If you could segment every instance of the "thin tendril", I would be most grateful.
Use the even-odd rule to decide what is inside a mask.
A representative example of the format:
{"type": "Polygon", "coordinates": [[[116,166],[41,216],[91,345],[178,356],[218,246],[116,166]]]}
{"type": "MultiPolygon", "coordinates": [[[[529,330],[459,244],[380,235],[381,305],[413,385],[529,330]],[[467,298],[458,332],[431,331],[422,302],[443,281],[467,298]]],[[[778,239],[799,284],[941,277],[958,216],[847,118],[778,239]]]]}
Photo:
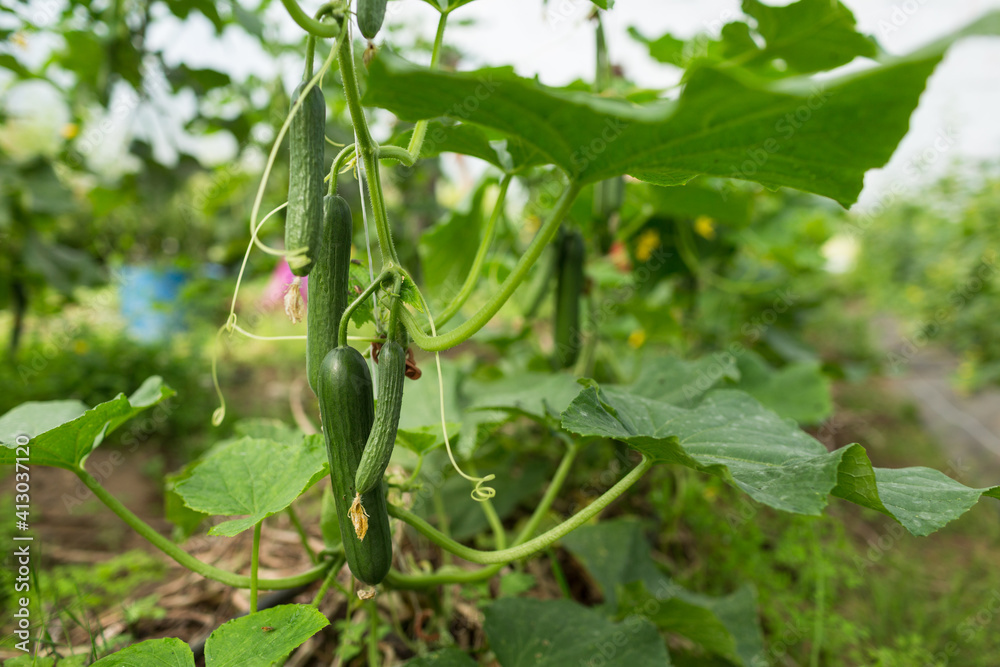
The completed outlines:
{"type": "MultiPolygon", "coordinates": [[[[238,275],[231,304],[230,317],[234,317],[238,294],[253,245],[254,244],[248,244],[238,275]]],[[[262,227],[270,217],[287,206],[287,201],[271,211],[258,223],[253,231],[254,233],[262,227]]]]}
{"type": "MultiPolygon", "coordinates": [[[[443,374],[440,359],[440,352],[435,350],[435,358],[438,380],[439,399],[442,430],[448,456],[453,467],[458,474],[475,485],[470,494],[474,501],[483,502],[496,496],[496,490],[492,487],[486,485],[486,483],[496,478],[495,474],[490,474],[483,477],[473,477],[462,471],[455,459],[450,442],[446,421],[445,408],[443,374]]],[[[418,288],[410,276],[404,273],[405,277],[410,280],[427,313],[432,335],[436,336],[436,327],[429,306],[418,288]]]]}
{"type": "Polygon", "coordinates": [[[306,340],[308,336],[304,335],[282,336],[263,336],[254,334],[233,323],[233,328],[235,331],[250,339],[266,341],[295,340],[306,340]]]}

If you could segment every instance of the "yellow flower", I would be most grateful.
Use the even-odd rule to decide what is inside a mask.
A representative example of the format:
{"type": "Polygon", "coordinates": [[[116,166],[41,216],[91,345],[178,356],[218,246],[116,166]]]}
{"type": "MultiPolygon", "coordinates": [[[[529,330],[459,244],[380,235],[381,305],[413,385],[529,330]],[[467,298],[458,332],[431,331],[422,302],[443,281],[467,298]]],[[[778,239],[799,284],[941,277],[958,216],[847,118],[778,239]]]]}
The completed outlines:
{"type": "Polygon", "coordinates": [[[28,45],[27,39],[25,37],[23,31],[18,31],[11,36],[11,40],[19,47],[23,49],[26,49],[28,45]]]}
{"type": "Polygon", "coordinates": [[[78,135],[79,131],[79,126],[75,123],[68,123],[63,126],[61,130],[61,134],[65,139],[70,140],[74,138],[78,135]]]}
{"type": "Polygon", "coordinates": [[[628,345],[634,349],[640,348],[644,343],[646,339],[646,333],[642,328],[632,331],[628,338],[628,345]]]}
{"type": "Polygon", "coordinates": [[[654,251],[661,247],[661,238],[659,232],[654,229],[648,229],[639,236],[636,248],[636,258],[643,263],[649,261],[652,256],[654,251]]]}
{"type": "Polygon", "coordinates": [[[697,218],[694,225],[696,231],[699,235],[708,240],[712,240],[716,237],[715,225],[715,221],[710,217],[702,215],[697,218]]]}
{"type": "Polygon", "coordinates": [[[74,344],[74,352],[79,355],[81,355],[87,352],[88,348],[86,341],[82,340],[77,340],[74,344]]]}

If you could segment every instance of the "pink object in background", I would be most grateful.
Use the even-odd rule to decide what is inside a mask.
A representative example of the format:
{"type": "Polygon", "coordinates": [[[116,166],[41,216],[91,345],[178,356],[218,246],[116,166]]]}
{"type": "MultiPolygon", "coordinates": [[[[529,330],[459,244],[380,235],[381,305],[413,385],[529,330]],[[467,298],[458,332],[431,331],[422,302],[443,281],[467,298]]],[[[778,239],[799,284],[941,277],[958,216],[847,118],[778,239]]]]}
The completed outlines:
{"type": "MultiPolygon", "coordinates": [[[[261,306],[267,310],[283,308],[284,296],[289,286],[295,278],[286,262],[283,258],[275,267],[261,300],[261,306]]],[[[308,277],[301,279],[300,292],[305,302],[308,291],[308,277]]]]}

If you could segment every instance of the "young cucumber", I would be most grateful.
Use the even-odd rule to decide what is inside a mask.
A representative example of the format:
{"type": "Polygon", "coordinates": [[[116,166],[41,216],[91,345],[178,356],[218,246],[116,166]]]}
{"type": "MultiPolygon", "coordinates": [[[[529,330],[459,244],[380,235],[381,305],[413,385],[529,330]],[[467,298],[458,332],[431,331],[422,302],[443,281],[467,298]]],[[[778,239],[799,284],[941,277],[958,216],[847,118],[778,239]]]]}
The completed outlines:
{"type": "MultiPolygon", "coordinates": [[[[286,258],[293,275],[306,276],[310,271],[316,259],[322,216],[324,188],[325,116],[326,108],[324,96],[318,86],[314,86],[308,93],[297,113],[292,119],[289,128],[290,155],[288,201],[286,214],[285,237],[286,258]]],[[[292,97],[293,106],[305,85],[304,81],[295,90],[292,97]]]]}
{"type": "Polygon", "coordinates": [[[388,340],[381,348],[378,357],[378,403],[375,416],[375,421],[356,472],[355,485],[358,491],[363,494],[367,491],[377,487],[390,460],[396,437],[403,393],[403,386],[406,364],[406,352],[400,344],[393,340],[388,340]]]}
{"type": "Polygon", "coordinates": [[[319,395],[317,380],[320,368],[326,354],[338,345],[337,334],[341,317],[346,309],[350,297],[349,289],[350,258],[353,223],[350,207],[344,199],[337,195],[327,195],[324,201],[324,212],[320,234],[319,250],[316,259],[316,267],[312,272],[309,284],[309,299],[307,315],[307,375],[311,388],[319,395]]]}
{"type": "Polygon", "coordinates": [[[577,230],[571,230],[565,234],[561,240],[557,268],[556,302],[554,328],[554,362],[557,368],[567,368],[575,362],[579,353],[581,340],[580,323],[580,299],[584,285],[584,241],[582,236],[577,230]]]}
{"type": "Polygon", "coordinates": [[[387,4],[387,0],[358,0],[357,11],[358,24],[363,36],[369,40],[373,39],[379,31],[383,22],[387,4]]]}
{"type": "Polygon", "coordinates": [[[347,562],[354,576],[369,585],[376,585],[384,579],[390,567],[392,552],[390,527],[387,513],[384,483],[376,484],[360,498],[368,519],[367,531],[361,539],[351,527],[352,521],[349,512],[356,494],[354,479],[375,419],[373,406],[372,383],[367,364],[361,354],[349,346],[333,348],[324,358],[318,373],[320,408],[331,474],[332,489],[347,562]]]}

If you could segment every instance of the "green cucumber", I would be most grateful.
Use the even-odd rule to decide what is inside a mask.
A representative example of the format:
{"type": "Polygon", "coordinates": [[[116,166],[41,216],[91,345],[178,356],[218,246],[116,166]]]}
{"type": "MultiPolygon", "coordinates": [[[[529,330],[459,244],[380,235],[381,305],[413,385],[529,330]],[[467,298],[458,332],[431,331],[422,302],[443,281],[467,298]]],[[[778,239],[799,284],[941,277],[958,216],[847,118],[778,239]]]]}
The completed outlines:
{"type": "Polygon", "coordinates": [[[350,300],[349,285],[350,259],[353,223],[350,207],[344,199],[337,195],[326,195],[324,202],[324,212],[320,233],[319,249],[309,283],[307,319],[307,375],[311,388],[318,394],[318,374],[325,355],[339,344],[337,339],[339,322],[350,300]]]}
{"type": "Polygon", "coordinates": [[[565,368],[574,364],[580,351],[581,340],[580,319],[580,303],[584,285],[584,267],[585,253],[583,236],[577,231],[571,230],[563,235],[560,244],[557,266],[556,304],[554,326],[554,363],[557,368],[565,368]]]}
{"type": "Polygon", "coordinates": [[[396,437],[403,394],[403,384],[406,366],[406,351],[396,340],[388,340],[381,347],[378,357],[378,404],[376,408],[375,421],[356,472],[355,485],[358,491],[363,494],[367,491],[377,487],[390,460],[396,437]]]}
{"type": "Polygon", "coordinates": [[[371,378],[366,361],[358,351],[348,346],[334,348],[325,356],[318,374],[320,409],[331,474],[332,490],[346,558],[351,571],[362,582],[373,586],[380,583],[389,571],[392,556],[391,535],[386,505],[386,489],[384,484],[377,484],[360,498],[368,519],[367,531],[360,539],[353,528],[350,510],[356,494],[354,477],[375,420],[371,378]]]}
{"type": "Polygon", "coordinates": [[[367,39],[372,41],[381,28],[385,15],[387,0],[358,0],[357,11],[358,24],[362,34],[367,39]]]}
{"type": "MultiPolygon", "coordinates": [[[[288,200],[285,228],[285,240],[286,258],[293,275],[306,276],[310,271],[316,258],[322,219],[324,188],[325,120],[326,106],[324,96],[317,85],[310,89],[289,126],[290,155],[288,200]]],[[[302,82],[293,92],[292,104],[298,99],[306,83],[302,82]]]]}

